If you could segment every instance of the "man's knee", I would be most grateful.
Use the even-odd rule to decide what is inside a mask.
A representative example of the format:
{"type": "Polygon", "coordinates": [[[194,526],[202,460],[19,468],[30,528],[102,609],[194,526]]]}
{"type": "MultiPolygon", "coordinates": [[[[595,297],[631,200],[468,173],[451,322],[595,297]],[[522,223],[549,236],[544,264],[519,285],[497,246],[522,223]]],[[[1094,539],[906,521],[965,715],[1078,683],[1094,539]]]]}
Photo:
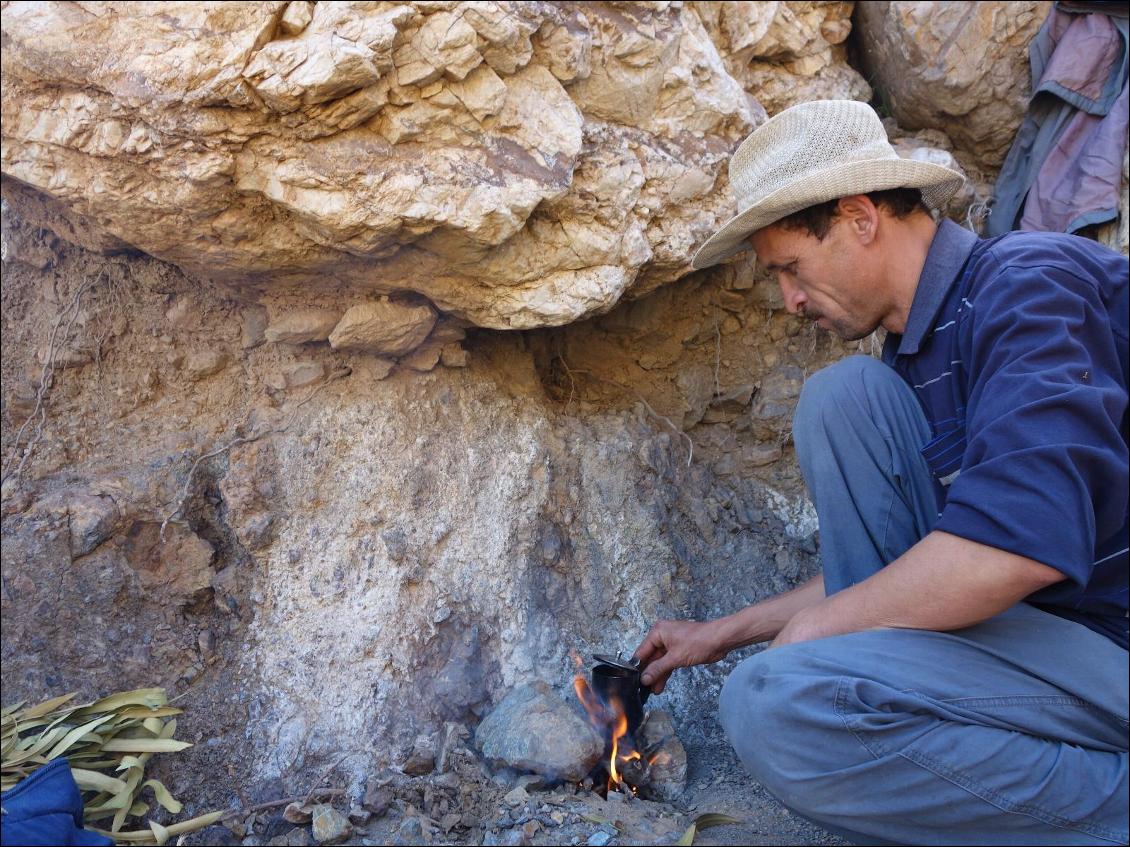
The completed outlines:
{"type": "Polygon", "coordinates": [[[869,356],[853,355],[820,370],[806,380],[798,402],[793,425],[794,439],[799,448],[815,440],[825,440],[835,432],[834,428],[852,424],[853,418],[870,418],[871,414],[869,399],[877,392],[907,391],[901,379],[890,367],[869,356]]]}
{"type": "Polygon", "coordinates": [[[787,646],[763,652],[741,662],[730,675],[723,688],[719,705],[720,718],[731,744],[749,772],[772,792],[787,802],[798,800],[792,786],[812,775],[802,772],[814,767],[810,755],[798,755],[798,751],[809,750],[822,715],[832,715],[836,676],[819,661],[813,661],[808,652],[787,646]]]}

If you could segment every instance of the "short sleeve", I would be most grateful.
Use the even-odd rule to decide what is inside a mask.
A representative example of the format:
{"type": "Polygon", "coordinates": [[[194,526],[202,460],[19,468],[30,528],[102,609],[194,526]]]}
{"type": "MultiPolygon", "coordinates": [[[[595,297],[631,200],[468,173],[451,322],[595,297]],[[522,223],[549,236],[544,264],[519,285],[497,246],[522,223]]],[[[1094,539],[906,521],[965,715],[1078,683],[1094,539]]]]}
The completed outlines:
{"type": "Polygon", "coordinates": [[[1091,577],[1096,543],[1118,531],[1125,520],[1128,492],[1127,449],[1121,430],[1128,403],[1109,315],[1095,284],[1056,265],[1002,268],[984,282],[972,300],[972,311],[963,328],[962,355],[969,382],[966,422],[967,445],[959,474],[953,479],[937,529],[1036,560],[1056,569],[1083,587],[1091,577]]]}

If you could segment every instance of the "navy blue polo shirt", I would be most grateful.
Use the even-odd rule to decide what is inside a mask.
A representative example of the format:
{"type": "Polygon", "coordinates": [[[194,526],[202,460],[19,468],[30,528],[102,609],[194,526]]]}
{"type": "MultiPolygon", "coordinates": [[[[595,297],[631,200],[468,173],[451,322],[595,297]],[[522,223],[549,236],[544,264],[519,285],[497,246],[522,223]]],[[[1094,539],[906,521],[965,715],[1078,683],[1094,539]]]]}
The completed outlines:
{"type": "Polygon", "coordinates": [[[920,449],[935,478],[940,513],[936,529],[1039,561],[1065,574],[1066,580],[1029,595],[1027,602],[1105,634],[1126,649],[1128,642],[1128,489],[1128,272],[1127,258],[1085,238],[1053,233],[1014,232],[985,240],[945,219],[933,240],[916,292],[904,335],[889,335],[882,357],[913,387],[929,422],[932,438],[920,449]]]}

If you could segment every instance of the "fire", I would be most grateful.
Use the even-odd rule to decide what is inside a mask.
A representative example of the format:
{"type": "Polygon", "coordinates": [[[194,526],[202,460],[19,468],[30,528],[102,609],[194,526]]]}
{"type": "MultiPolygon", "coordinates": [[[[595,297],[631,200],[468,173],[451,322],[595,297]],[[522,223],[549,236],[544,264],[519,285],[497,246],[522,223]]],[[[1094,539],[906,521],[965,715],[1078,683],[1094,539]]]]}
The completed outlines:
{"type": "Polygon", "coordinates": [[[615,701],[605,706],[596,695],[583,675],[579,674],[574,678],[574,689],[588,716],[590,722],[602,735],[611,736],[611,753],[607,768],[609,773],[608,790],[612,791],[626,785],[634,795],[638,789],[624,780],[619,764],[641,759],[641,754],[631,746],[631,739],[628,735],[628,723],[627,716],[621,704],[615,701]]]}
{"type": "Polygon", "coordinates": [[[604,709],[583,675],[579,674],[574,677],[574,689],[585,710],[591,725],[603,734],[605,730],[606,722],[604,716],[604,709]]]}
{"type": "Polygon", "coordinates": [[[612,739],[612,747],[609,765],[610,780],[609,781],[609,791],[623,783],[623,780],[618,771],[617,766],[617,761],[620,741],[627,733],[627,716],[621,712],[613,728],[612,739]]]}

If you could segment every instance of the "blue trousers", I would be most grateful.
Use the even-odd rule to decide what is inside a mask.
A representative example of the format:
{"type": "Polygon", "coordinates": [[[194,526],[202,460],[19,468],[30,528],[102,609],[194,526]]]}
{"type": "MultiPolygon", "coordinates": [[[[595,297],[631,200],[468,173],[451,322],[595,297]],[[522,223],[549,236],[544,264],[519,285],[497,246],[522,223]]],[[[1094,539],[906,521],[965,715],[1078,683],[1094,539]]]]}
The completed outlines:
{"type": "MultiPolygon", "coordinates": [[[[767,650],[742,662],[727,680],[720,701],[720,719],[736,751],[751,774],[793,811],[852,841],[865,844],[1126,844],[1128,840],[1128,668],[1126,651],[1088,628],[1021,603],[982,624],[952,632],[891,629],[861,632],[767,650]]],[[[815,374],[804,387],[794,422],[794,436],[802,471],[819,515],[825,585],[829,594],[861,581],[903,553],[930,530],[938,514],[930,474],[917,449],[927,440],[927,426],[914,394],[890,368],[873,359],[853,356],[815,374]]]]}

